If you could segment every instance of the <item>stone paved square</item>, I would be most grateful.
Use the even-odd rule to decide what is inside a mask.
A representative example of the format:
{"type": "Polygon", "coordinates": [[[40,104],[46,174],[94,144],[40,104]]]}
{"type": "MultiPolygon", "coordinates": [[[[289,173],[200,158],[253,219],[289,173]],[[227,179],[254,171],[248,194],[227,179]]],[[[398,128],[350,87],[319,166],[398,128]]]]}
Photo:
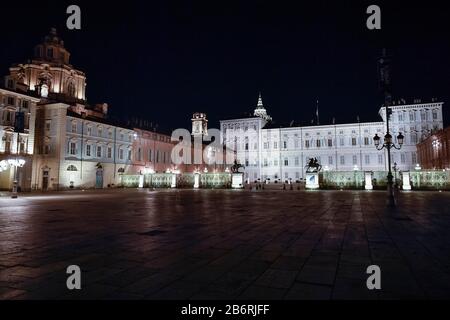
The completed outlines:
{"type": "Polygon", "coordinates": [[[294,190],[178,190],[116,189],[21,195],[18,199],[0,197],[0,299],[9,299],[290,299],[408,299],[450,298],[450,194],[443,192],[421,192],[399,193],[397,210],[386,209],[384,191],[319,191],[309,192],[294,190]],[[66,269],[70,264],[81,267],[82,290],[68,290],[66,269]],[[381,290],[368,290],[366,268],[374,264],[381,268],[381,290]]]}

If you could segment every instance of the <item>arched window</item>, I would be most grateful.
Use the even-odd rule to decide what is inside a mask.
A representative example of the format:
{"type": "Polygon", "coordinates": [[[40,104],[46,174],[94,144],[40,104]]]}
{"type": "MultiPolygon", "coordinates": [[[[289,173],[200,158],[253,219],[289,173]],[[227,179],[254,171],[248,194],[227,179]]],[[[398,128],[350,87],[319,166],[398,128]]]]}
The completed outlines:
{"type": "Polygon", "coordinates": [[[74,97],[75,95],[75,86],[73,82],[69,82],[67,87],[68,93],[69,96],[74,97]]]}
{"type": "Polygon", "coordinates": [[[77,170],[76,166],[72,165],[70,165],[67,167],[67,171],[77,171],[77,170]]]}

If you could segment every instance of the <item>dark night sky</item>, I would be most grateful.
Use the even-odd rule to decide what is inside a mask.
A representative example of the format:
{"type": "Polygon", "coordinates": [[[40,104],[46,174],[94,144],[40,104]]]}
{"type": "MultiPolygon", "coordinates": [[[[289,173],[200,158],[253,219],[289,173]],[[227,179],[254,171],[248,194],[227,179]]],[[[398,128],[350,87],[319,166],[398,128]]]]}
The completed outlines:
{"type": "MultiPolygon", "coordinates": [[[[35,1],[28,4],[22,1],[0,2],[0,12],[2,18],[0,60],[0,75],[6,75],[9,64],[24,61],[31,56],[32,49],[53,25],[57,28],[71,54],[71,63],[77,68],[86,72],[88,83],[87,92],[89,103],[108,102],[113,115],[134,115],[158,122],[166,130],[179,127],[189,127],[191,113],[195,111],[207,112],[211,127],[218,127],[218,120],[253,111],[259,91],[262,91],[264,102],[273,118],[279,122],[299,121],[308,124],[315,113],[315,101],[319,98],[321,124],[330,123],[334,115],[337,123],[354,122],[358,114],[362,121],[378,121],[377,112],[382,99],[377,89],[376,60],[384,46],[394,55],[393,77],[394,97],[407,99],[420,98],[427,101],[434,97],[449,103],[450,63],[450,43],[448,33],[449,10],[443,3],[431,1],[416,3],[409,1],[295,1],[295,5],[290,2],[272,1],[239,1],[177,2],[159,1],[135,2],[130,1],[102,2],[55,1],[51,2],[35,1]],[[79,4],[82,11],[82,31],[70,31],[65,28],[66,15],[65,10],[68,4],[79,4]],[[369,31],[366,27],[366,9],[369,4],[379,4],[382,11],[382,31],[369,31]]],[[[444,118],[448,124],[450,114],[448,105],[444,105],[444,118]]]]}

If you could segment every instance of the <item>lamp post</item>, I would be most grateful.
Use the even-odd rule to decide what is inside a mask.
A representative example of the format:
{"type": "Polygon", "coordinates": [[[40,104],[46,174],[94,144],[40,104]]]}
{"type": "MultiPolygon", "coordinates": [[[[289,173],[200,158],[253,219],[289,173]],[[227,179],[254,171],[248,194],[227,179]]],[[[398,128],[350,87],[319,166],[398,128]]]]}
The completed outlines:
{"type": "Polygon", "coordinates": [[[386,49],[383,49],[382,56],[378,61],[379,86],[384,95],[384,102],[386,125],[386,132],[383,143],[380,145],[381,138],[375,133],[374,139],[374,143],[377,150],[387,149],[387,153],[388,173],[387,177],[388,183],[387,187],[388,197],[387,205],[391,208],[396,206],[393,190],[393,178],[391,168],[391,149],[394,148],[398,150],[402,147],[404,138],[404,137],[400,132],[397,138],[398,146],[393,143],[389,128],[389,118],[392,113],[392,109],[390,107],[392,100],[391,66],[391,58],[386,53],[386,49]]]}
{"type": "Polygon", "coordinates": [[[403,144],[404,137],[400,132],[397,138],[398,146],[394,144],[392,140],[392,136],[389,131],[389,115],[393,112],[390,108],[386,106],[386,123],[387,133],[385,134],[383,143],[380,145],[381,138],[376,133],[373,139],[374,140],[374,144],[377,150],[382,150],[383,148],[387,148],[388,172],[387,179],[388,183],[387,188],[388,195],[388,199],[387,203],[389,207],[394,207],[396,206],[393,189],[393,177],[391,169],[391,150],[392,148],[400,150],[403,144]]]}

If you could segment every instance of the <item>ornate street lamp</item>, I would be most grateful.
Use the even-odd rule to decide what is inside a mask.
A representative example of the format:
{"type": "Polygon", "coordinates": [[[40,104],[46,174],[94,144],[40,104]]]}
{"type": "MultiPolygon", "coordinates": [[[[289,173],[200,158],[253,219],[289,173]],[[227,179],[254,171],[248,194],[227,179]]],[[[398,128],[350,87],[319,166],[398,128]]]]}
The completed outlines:
{"type": "Polygon", "coordinates": [[[404,140],[404,136],[400,132],[397,137],[397,141],[398,145],[395,144],[392,140],[392,136],[389,131],[389,117],[392,112],[390,108],[386,106],[386,124],[387,132],[384,137],[384,141],[380,145],[381,139],[376,133],[373,138],[375,146],[377,150],[381,150],[385,147],[387,149],[388,167],[388,173],[387,177],[388,183],[387,189],[388,193],[388,206],[393,207],[396,205],[394,196],[393,185],[393,177],[391,169],[391,154],[390,150],[393,148],[399,150],[400,150],[403,144],[404,140]]]}

